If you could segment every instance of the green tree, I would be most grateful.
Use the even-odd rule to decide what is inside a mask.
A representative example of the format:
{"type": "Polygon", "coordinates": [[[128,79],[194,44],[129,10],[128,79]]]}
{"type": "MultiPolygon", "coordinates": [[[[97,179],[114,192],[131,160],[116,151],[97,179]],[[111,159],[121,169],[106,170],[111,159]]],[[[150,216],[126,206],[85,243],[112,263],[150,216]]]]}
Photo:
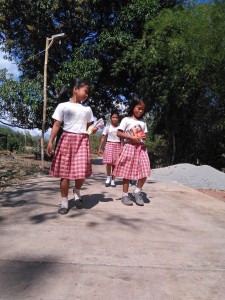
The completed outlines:
{"type": "Polygon", "coordinates": [[[40,144],[40,137],[36,136],[32,136],[29,132],[21,132],[15,131],[11,128],[7,126],[0,126],[0,135],[4,135],[7,136],[7,144],[5,145],[4,139],[0,139],[0,150],[8,150],[12,151],[14,150],[18,152],[24,152],[25,148],[25,146],[32,147],[37,150],[38,144],[40,144]]]}
{"type": "Polygon", "coordinates": [[[21,128],[32,129],[36,127],[41,128],[42,110],[43,103],[42,98],[43,98],[42,79],[41,75],[36,77],[38,78],[31,80],[25,78],[21,81],[15,81],[12,75],[7,74],[6,69],[0,69],[0,119],[5,120],[6,124],[10,124],[21,128]]]}
{"type": "MultiPolygon", "coordinates": [[[[50,116],[57,103],[56,98],[62,85],[66,84],[72,76],[87,77],[93,85],[92,92],[93,97],[90,102],[96,115],[103,114],[112,107],[112,101],[122,94],[128,97],[133,93],[135,82],[130,75],[129,69],[119,75],[116,75],[116,62],[121,59],[122,53],[138,39],[142,36],[145,21],[153,18],[162,8],[175,6],[177,1],[139,0],[126,1],[80,0],[48,0],[44,1],[2,0],[0,8],[0,27],[4,42],[1,47],[7,54],[9,58],[16,59],[19,63],[19,68],[22,73],[21,77],[36,80],[36,74],[43,72],[45,40],[47,36],[64,32],[67,38],[61,42],[61,46],[54,43],[50,51],[48,66],[48,104],[50,116]]],[[[47,120],[46,129],[51,125],[51,121],[47,120]]],[[[40,128],[40,122],[36,126],[40,128]]]]}
{"type": "Polygon", "coordinates": [[[144,97],[149,104],[154,114],[154,133],[163,134],[167,142],[167,163],[190,162],[195,163],[200,158],[201,162],[215,164],[224,152],[224,85],[221,80],[224,76],[225,47],[223,33],[225,29],[225,5],[220,3],[213,5],[206,4],[180,9],[165,9],[154,19],[146,22],[143,37],[137,41],[133,48],[123,53],[123,58],[118,63],[122,73],[125,68],[129,68],[132,75],[136,80],[137,92],[144,97]],[[220,135],[219,148],[211,141],[217,141],[220,135]]]}

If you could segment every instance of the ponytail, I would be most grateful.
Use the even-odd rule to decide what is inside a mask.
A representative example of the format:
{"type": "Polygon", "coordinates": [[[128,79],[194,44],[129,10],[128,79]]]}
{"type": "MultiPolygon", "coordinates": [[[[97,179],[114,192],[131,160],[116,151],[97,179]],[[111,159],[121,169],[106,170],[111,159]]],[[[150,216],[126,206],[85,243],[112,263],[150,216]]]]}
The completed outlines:
{"type": "Polygon", "coordinates": [[[68,86],[63,86],[59,93],[58,98],[58,103],[60,103],[67,102],[69,100],[70,96],[70,90],[68,86]]]}
{"type": "Polygon", "coordinates": [[[81,79],[77,78],[73,78],[68,86],[63,86],[59,93],[58,98],[58,103],[62,103],[67,101],[72,97],[73,93],[73,89],[76,88],[80,88],[86,85],[89,85],[89,82],[86,80],[81,79]]]}

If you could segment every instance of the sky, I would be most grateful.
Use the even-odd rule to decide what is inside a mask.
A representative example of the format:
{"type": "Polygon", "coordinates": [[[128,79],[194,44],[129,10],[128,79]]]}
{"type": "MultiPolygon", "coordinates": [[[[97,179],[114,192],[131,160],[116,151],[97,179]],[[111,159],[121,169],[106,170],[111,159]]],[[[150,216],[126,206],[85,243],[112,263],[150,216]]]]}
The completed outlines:
{"type": "MultiPolygon", "coordinates": [[[[19,77],[20,73],[18,69],[16,64],[12,61],[12,62],[8,60],[4,59],[4,54],[1,50],[0,53],[0,68],[3,69],[7,69],[8,73],[12,73],[14,76],[15,81],[18,77],[19,77]]],[[[25,130],[27,131],[29,131],[31,135],[35,136],[37,135],[41,135],[41,130],[35,129],[31,130],[25,130]]],[[[26,131],[24,130],[16,127],[13,127],[13,130],[23,132],[24,132],[26,131]]],[[[45,134],[47,139],[49,136],[49,132],[48,132],[45,134]]],[[[11,126],[10,128],[12,128],[11,126]]]]}
{"type": "Polygon", "coordinates": [[[16,64],[15,63],[8,60],[4,59],[4,54],[1,50],[0,53],[0,65],[1,69],[2,69],[6,68],[8,72],[13,74],[15,79],[18,78],[18,77],[20,74],[16,64]]]}

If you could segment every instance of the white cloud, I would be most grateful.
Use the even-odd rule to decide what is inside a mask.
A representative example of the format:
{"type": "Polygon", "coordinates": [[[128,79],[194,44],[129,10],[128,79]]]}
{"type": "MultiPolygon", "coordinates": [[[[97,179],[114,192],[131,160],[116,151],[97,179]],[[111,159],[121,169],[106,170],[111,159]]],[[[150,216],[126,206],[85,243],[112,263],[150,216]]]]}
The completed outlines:
{"type": "Polygon", "coordinates": [[[0,52],[0,68],[2,69],[6,68],[8,72],[13,74],[16,79],[20,74],[20,73],[15,62],[4,59],[4,57],[5,53],[1,51],[0,52]]]}

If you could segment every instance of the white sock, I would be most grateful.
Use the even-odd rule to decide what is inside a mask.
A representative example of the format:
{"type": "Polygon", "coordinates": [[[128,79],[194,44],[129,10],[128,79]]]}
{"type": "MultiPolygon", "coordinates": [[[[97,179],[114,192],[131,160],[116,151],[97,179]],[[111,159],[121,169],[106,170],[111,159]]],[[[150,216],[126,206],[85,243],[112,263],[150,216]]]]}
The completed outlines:
{"type": "Polygon", "coordinates": [[[74,197],[74,199],[76,195],[78,199],[81,199],[80,189],[73,188],[75,189],[73,189],[74,197]]]}
{"type": "Polygon", "coordinates": [[[134,193],[138,193],[141,192],[141,189],[136,187],[134,190],[134,193]]]}
{"type": "Polygon", "coordinates": [[[114,185],[115,184],[114,180],[111,180],[111,185],[114,185]]]}
{"type": "Polygon", "coordinates": [[[109,183],[111,180],[111,176],[107,176],[106,182],[104,183],[109,183]]]}
{"type": "Polygon", "coordinates": [[[68,209],[68,197],[63,197],[61,198],[62,204],[61,202],[61,207],[63,207],[67,209],[68,209]]]}
{"type": "Polygon", "coordinates": [[[128,196],[128,193],[123,193],[122,197],[123,196],[128,196]]]}

